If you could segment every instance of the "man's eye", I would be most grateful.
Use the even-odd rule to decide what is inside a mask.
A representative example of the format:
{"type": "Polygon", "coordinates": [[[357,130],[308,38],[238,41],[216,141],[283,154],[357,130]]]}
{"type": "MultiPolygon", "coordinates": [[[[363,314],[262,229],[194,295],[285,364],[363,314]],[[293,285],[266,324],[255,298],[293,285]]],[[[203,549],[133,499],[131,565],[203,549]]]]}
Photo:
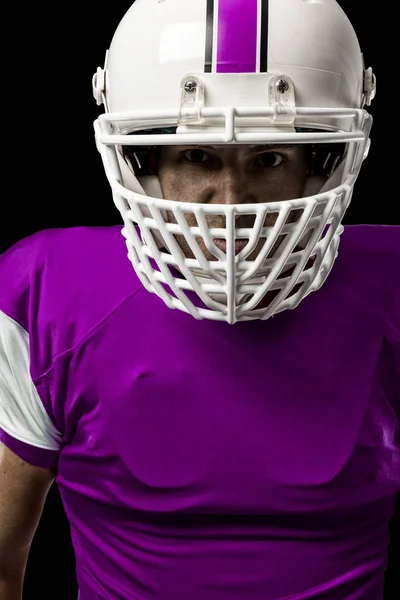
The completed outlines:
{"type": "Polygon", "coordinates": [[[183,155],[186,160],[191,163],[200,164],[208,162],[210,158],[209,154],[204,151],[200,149],[192,149],[184,152],[183,155]]]}
{"type": "Polygon", "coordinates": [[[266,168],[274,168],[279,166],[283,163],[285,159],[284,155],[272,152],[268,152],[261,155],[254,161],[253,165],[257,167],[266,168]]]}

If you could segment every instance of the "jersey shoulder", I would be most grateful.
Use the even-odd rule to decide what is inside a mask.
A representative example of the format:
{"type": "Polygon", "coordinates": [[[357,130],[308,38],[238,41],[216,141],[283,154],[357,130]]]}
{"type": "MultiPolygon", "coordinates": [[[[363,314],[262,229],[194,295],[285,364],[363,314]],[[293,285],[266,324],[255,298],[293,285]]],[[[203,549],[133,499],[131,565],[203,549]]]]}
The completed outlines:
{"type": "Polygon", "coordinates": [[[366,225],[349,225],[345,227],[339,249],[336,276],[341,278],[347,285],[349,295],[353,295],[353,300],[375,320],[393,341],[400,341],[400,226],[394,225],[366,225]]]}
{"type": "Polygon", "coordinates": [[[21,239],[0,255],[0,310],[19,324],[28,334],[32,343],[36,343],[40,340],[52,340],[46,346],[46,352],[42,347],[42,368],[48,368],[56,355],[64,352],[76,344],[141,286],[128,259],[126,245],[121,232],[122,226],[100,227],[81,227],[46,229],[21,239]]]}

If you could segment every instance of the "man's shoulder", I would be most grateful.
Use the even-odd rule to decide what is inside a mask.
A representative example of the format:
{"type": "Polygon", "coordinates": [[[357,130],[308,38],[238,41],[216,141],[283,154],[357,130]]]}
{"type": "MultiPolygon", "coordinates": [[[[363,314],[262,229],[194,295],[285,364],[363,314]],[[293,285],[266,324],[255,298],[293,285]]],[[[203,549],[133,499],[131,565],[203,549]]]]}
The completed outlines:
{"type": "Polygon", "coordinates": [[[400,279],[399,275],[400,263],[400,226],[394,225],[376,225],[365,224],[361,225],[349,225],[345,227],[339,252],[342,268],[346,266],[361,277],[370,279],[372,275],[380,286],[391,287],[400,289],[400,279]]]}
{"type": "Polygon", "coordinates": [[[47,362],[79,341],[84,335],[119,307],[121,303],[138,289],[140,284],[127,257],[127,252],[120,226],[102,227],[82,227],[46,229],[34,233],[18,241],[0,256],[0,310],[19,324],[29,334],[32,344],[48,339],[52,339],[51,358],[47,347],[47,362]]]}
{"type": "Polygon", "coordinates": [[[332,279],[351,301],[359,306],[360,310],[364,310],[371,318],[379,323],[381,328],[390,336],[396,338],[400,331],[400,226],[394,225],[380,225],[363,224],[359,225],[347,225],[344,230],[339,250],[339,255],[332,274],[332,279]]]}
{"type": "Polygon", "coordinates": [[[113,249],[120,244],[122,226],[80,226],[42,229],[20,238],[4,252],[0,256],[5,257],[25,253],[24,262],[28,262],[31,267],[39,266],[39,263],[49,263],[60,260],[65,260],[71,263],[78,258],[79,262],[86,258],[90,260],[95,255],[105,254],[109,256],[113,249]]]}
{"type": "Polygon", "coordinates": [[[344,226],[344,231],[342,237],[346,246],[352,247],[360,251],[373,253],[380,252],[390,253],[394,257],[398,257],[400,253],[400,225],[384,224],[353,224],[344,226]]]}
{"type": "Polygon", "coordinates": [[[75,261],[83,264],[82,261],[87,262],[97,256],[112,257],[116,249],[121,246],[121,226],[100,227],[80,226],[61,228],[48,228],[36,231],[19,239],[8,247],[0,256],[1,266],[10,260],[16,264],[33,270],[46,264],[50,265],[61,260],[71,264],[75,261]]]}

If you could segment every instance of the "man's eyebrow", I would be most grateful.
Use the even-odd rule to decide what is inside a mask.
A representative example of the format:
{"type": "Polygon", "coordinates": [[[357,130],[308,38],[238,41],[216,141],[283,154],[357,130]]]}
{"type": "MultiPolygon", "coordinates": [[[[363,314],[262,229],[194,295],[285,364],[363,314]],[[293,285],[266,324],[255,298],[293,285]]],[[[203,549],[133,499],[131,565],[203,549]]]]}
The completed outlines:
{"type": "MultiPolygon", "coordinates": [[[[298,146],[294,144],[257,144],[255,145],[250,145],[247,149],[251,151],[274,150],[295,150],[298,146]]],[[[229,147],[222,144],[218,145],[194,144],[192,145],[196,147],[213,150],[217,150],[221,148],[229,147]]],[[[242,145],[237,144],[238,149],[239,148],[246,145],[242,145]]],[[[232,148],[232,145],[228,146],[232,148]]]]}
{"type": "Polygon", "coordinates": [[[252,151],[267,150],[293,150],[297,148],[299,146],[292,144],[261,144],[259,145],[253,145],[248,148],[252,151]]]}

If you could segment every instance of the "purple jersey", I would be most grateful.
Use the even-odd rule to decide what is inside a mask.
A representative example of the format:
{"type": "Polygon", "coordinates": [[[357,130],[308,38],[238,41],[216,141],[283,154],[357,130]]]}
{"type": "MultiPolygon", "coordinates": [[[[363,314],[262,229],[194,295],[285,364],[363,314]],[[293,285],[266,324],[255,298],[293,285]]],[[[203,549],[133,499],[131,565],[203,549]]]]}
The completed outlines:
{"type": "Polygon", "coordinates": [[[268,320],[237,323],[198,321],[181,311],[168,309],[161,299],[143,289],[130,264],[120,226],[45,230],[21,240],[0,256],[0,310],[3,316],[3,361],[0,365],[0,440],[31,464],[57,469],[57,482],[72,531],[81,600],[380,600],[382,594],[389,539],[388,527],[400,483],[400,227],[361,225],[345,227],[336,263],[322,288],[306,297],[295,310],[283,312],[268,320]],[[28,361],[24,385],[13,381],[11,373],[22,372],[24,360],[28,361]]]}

